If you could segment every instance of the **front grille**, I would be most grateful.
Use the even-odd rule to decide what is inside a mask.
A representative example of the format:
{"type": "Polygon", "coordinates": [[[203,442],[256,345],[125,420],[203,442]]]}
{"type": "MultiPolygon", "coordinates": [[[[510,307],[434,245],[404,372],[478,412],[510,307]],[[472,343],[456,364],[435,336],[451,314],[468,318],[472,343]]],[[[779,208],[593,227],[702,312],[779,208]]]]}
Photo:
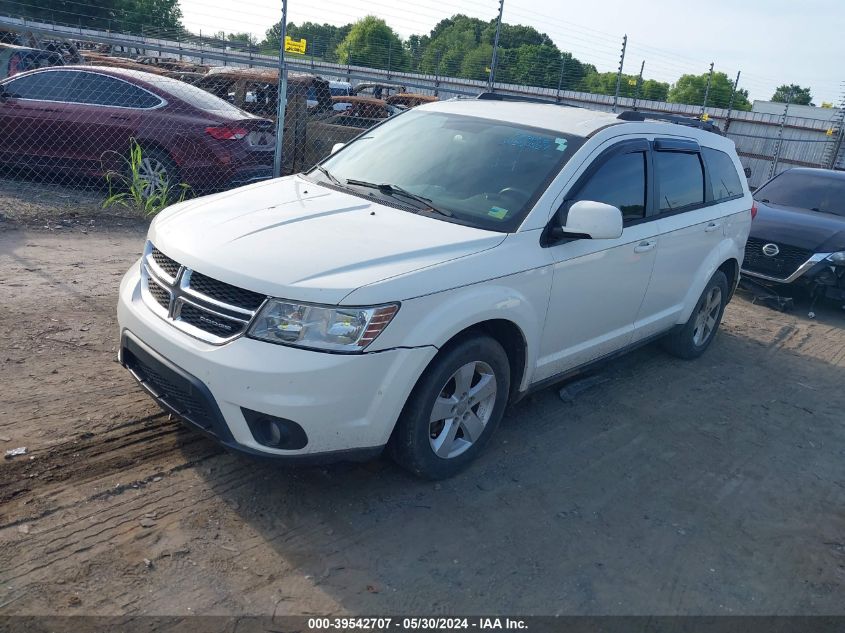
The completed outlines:
{"type": "Polygon", "coordinates": [[[148,290],[150,294],[155,300],[155,301],[165,309],[169,309],[170,297],[170,293],[157,283],[155,282],[148,282],[148,290]]]}
{"type": "Polygon", "coordinates": [[[140,381],[147,384],[161,401],[172,409],[179,415],[186,418],[204,429],[211,430],[216,415],[212,406],[203,395],[196,390],[190,382],[175,372],[160,364],[144,361],[124,347],[123,356],[124,363],[137,375],[140,381]]]}
{"type": "Polygon", "coordinates": [[[218,301],[252,311],[258,308],[265,301],[266,296],[252,291],[246,290],[214,279],[192,270],[189,283],[191,289],[218,301]]]}
{"type": "Polygon", "coordinates": [[[785,279],[789,277],[813,255],[812,251],[774,242],[753,238],[749,238],[746,244],[743,269],[779,279],[785,279]],[[781,251],[773,257],[764,254],[762,250],[765,244],[775,243],[781,251]]]}
{"type": "Polygon", "coordinates": [[[151,257],[155,262],[166,274],[175,279],[180,267],[179,263],[163,254],[163,253],[153,246],[151,250],[151,257]]]}
{"type": "Polygon", "coordinates": [[[142,282],[147,291],[141,295],[151,308],[164,318],[159,308],[164,308],[167,312],[166,319],[176,327],[200,339],[217,344],[222,344],[243,333],[259,308],[266,299],[265,295],[223,282],[186,268],[166,256],[148,241],[142,269],[142,282]]]}
{"type": "Polygon", "coordinates": [[[217,314],[213,314],[186,303],[180,308],[179,320],[221,338],[227,338],[240,333],[244,327],[243,323],[217,314]]]}

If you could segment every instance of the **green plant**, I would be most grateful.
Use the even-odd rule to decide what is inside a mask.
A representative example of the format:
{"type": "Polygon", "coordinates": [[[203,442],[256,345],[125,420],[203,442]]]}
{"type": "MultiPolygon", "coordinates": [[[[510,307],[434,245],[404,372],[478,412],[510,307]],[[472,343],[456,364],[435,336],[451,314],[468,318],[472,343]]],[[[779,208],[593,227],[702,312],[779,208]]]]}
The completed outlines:
{"type": "Polygon", "coordinates": [[[109,195],[103,203],[103,209],[117,204],[142,210],[146,215],[154,215],[171,204],[183,201],[191,189],[187,183],[171,184],[169,175],[152,170],[150,160],[145,158],[143,149],[133,137],[130,141],[129,158],[111,150],[101,155],[101,162],[105,163],[106,157],[110,155],[118,158],[123,164],[124,170],[106,169],[105,178],[108,184],[109,195]]]}

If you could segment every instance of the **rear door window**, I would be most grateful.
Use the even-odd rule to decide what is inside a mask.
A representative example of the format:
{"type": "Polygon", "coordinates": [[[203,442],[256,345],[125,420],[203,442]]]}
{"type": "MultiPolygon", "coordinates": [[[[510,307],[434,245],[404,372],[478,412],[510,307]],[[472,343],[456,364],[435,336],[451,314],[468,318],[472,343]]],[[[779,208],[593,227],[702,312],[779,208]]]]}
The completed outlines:
{"type": "Polygon", "coordinates": [[[743,195],[742,185],[733,160],[725,153],[711,148],[703,147],[702,154],[707,166],[713,192],[714,202],[743,195]]]}
{"type": "Polygon", "coordinates": [[[69,91],[77,73],[70,71],[44,71],[14,79],[4,85],[6,92],[13,98],[56,102],[67,101],[69,91]]]}
{"type": "Polygon", "coordinates": [[[115,107],[147,109],[160,105],[161,99],[149,92],[120,79],[96,73],[86,72],[78,72],[78,77],[71,88],[70,101],[77,103],[115,107]]]}
{"type": "Polygon", "coordinates": [[[704,175],[700,157],[698,153],[693,153],[669,151],[654,151],[653,156],[659,209],[661,213],[668,213],[704,203],[705,198],[704,175]]]}

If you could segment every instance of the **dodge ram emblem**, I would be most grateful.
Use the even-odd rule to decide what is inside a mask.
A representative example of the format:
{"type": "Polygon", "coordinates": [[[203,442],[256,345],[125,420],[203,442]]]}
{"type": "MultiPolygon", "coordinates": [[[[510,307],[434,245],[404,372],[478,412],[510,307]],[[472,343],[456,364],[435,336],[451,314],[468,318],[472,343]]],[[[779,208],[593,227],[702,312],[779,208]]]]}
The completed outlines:
{"type": "Polygon", "coordinates": [[[762,246],[762,251],[766,256],[770,257],[774,257],[778,255],[780,251],[779,247],[773,243],[769,243],[762,246]]]}

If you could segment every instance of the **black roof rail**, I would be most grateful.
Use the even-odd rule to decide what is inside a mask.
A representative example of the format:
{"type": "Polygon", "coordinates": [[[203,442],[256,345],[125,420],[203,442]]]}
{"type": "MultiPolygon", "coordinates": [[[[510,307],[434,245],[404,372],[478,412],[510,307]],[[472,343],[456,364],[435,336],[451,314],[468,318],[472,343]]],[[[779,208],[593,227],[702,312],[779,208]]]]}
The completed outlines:
{"type": "Polygon", "coordinates": [[[521,102],[558,105],[565,107],[580,107],[558,102],[553,99],[545,99],[536,97],[490,92],[482,92],[476,96],[476,100],[505,101],[521,102]]]}
{"type": "Polygon", "coordinates": [[[717,125],[710,121],[704,121],[698,118],[687,117],[678,115],[637,111],[622,111],[617,118],[624,121],[640,121],[653,120],[664,121],[705,130],[722,136],[726,135],[717,125]]]}

